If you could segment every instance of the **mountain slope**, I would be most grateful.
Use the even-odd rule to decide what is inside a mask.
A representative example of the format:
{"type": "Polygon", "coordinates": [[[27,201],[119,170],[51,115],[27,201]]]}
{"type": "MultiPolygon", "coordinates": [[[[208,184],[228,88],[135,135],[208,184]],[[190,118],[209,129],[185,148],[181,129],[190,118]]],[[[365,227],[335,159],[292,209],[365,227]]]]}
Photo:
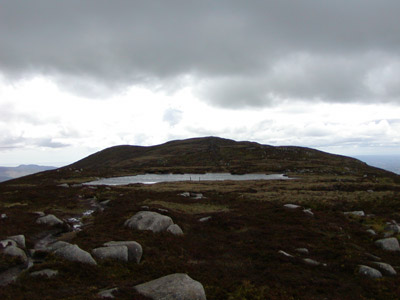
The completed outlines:
{"type": "Polygon", "coordinates": [[[31,165],[21,165],[17,167],[0,167],[0,182],[32,174],[49,170],[55,169],[55,167],[46,166],[42,166],[30,164],[31,165]]]}

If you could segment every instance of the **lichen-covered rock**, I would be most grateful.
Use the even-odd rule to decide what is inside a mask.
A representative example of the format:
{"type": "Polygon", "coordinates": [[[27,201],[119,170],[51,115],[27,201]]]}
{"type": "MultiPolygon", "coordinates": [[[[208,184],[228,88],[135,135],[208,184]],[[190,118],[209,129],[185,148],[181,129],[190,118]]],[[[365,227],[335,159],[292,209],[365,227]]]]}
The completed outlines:
{"type": "Polygon", "coordinates": [[[201,283],[192,279],[186,274],[176,273],[178,274],[171,274],[149,282],[135,286],[136,291],[141,294],[154,300],[206,300],[206,297],[204,289],[201,283]]]}
{"type": "Polygon", "coordinates": [[[70,261],[85,263],[86,264],[97,265],[96,261],[93,258],[90,253],[87,252],[81,249],[76,245],[68,245],[63,247],[62,247],[53,252],[55,253],[54,254],[63,258],[70,261]]]}
{"type": "Polygon", "coordinates": [[[360,265],[359,268],[359,274],[366,276],[370,278],[377,279],[375,278],[380,278],[382,277],[382,273],[375,269],[364,265],[360,265]]]}
{"type": "Polygon", "coordinates": [[[26,247],[25,242],[25,236],[23,235],[14,235],[16,236],[11,236],[7,238],[16,242],[18,247],[22,249],[26,247]]]}
{"type": "Polygon", "coordinates": [[[386,263],[378,262],[373,262],[372,264],[380,270],[383,274],[391,276],[395,276],[397,273],[391,265],[386,263]]]}
{"type": "Polygon", "coordinates": [[[184,235],[184,234],[182,230],[179,225],[175,224],[170,225],[167,229],[167,232],[171,233],[171,234],[179,236],[184,235]]]}
{"type": "Polygon", "coordinates": [[[55,216],[51,214],[41,217],[39,217],[36,221],[37,224],[44,224],[50,226],[62,225],[64,223],[60,219],[55,216]]]}
{"type": "Polygon", "coordinates": [[[171,218],[167,216],[154,212],[146,211],[142,211],[137,213],[125,222],[125,226],[133,229],[142,230],[148,230],[154,232],[161,232],[166,230],[169,226],[173,224],[173,222],[171,218]]]}
{"type": "Polygon", "coordinates": [[[0,243],[0,248],[5,248],[9,246],[17,246],[17,244],[14,240],[10,239],[4,239],[6,240],[1,240],[0,243]]]}
{"type": "Polygon", "coordinates": [[[63,247],[67,246],[71,246],[73,245],[69,243],[64,241],[58,241],[56,242],[48,245],[44,248],[40,250],[47,252],[52,252],[57,250],[63,247]]]}
{"type": "Polygon", "coordinates": [[[58,272],[57,270],[48,269],[44,269],[42,270],[30,273],[30,276],[37,277],[37,276],[41,276],[50,278],[55,276],[59,273],[58,272]]]}
{"type": "Polygon", "coordinates": [[[400,246],[398,241],[397,238],[393,237],[392,238],[388,238],[382,239],[375,241],[375,243],[376,245],[384,250],[389,251],[400,251],[400,246]]]}
{"type": "Polygon", "coordinates": [[[2,252],[3,254],[15,257],[18,257],[21,261],[23,263],[27,263],[28,261],[28,260],[27,256],[23,250],[15,246],[9,246],[2,250],[2,252]]]}
{"type": "Polygon", "coordinates": [[[115,246],[102,247],[96,248],[92,250],[92,253],[95,258],[102,259],[112,259],[127,262],[128,260],[128,250],[127,246],[121,245],[113,245],[115,246]]]}
{"type": "Polygon", "coordinates": [[[126,246],[128,249],[128,261],[134,261],[137,263],[139,263],[141,259],[143,252],[142,246],[138,243],[134,241],[111,241],[103,244],[107,247],[112,246],[126,246]]]}

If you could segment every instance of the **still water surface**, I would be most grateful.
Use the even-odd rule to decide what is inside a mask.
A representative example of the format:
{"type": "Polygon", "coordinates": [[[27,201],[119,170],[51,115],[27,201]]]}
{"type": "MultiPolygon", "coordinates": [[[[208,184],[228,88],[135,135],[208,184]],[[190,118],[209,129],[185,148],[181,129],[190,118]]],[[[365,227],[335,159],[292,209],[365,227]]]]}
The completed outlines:
{"type": "Polygon", "coordinates": [[[263,174],[255,174],[233,175],[229,173],[207,173],[205,174],[147,174],[132,176],[117,177],[100,179],[95,181],[84,183],[86,185],[125,185],[137,183],[148,184],[152,184],[162,182],[189,181],[214,181],[233,180],[237,181],[246,180],[286,180],[290,178],[282,174],[271,174],[267,175],[263,174]]]}

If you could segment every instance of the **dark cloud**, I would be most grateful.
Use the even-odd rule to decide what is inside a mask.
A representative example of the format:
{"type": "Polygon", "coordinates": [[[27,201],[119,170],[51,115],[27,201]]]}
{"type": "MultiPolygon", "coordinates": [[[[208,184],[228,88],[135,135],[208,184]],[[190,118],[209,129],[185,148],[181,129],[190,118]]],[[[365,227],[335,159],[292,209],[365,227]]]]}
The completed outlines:
{"type": "Polygon", "coordinates": [[[399,101],[400,95],[399,80],[400,68],[400,30],[398,18],[400,2],[396,0],[378,1],[373,0],[303,1],[282,0],[278,1],[193,1],[189,0],[155,1],[102,0],[90,1],[58,1],[48,0],[26,1],[4,0],[1,5],[0,16],[0,72],[10,79],[39,74],[51,76],[67,88],[86,96],[96,97],[121,90],[131,84],[143,84],[158,88],[178,87],[182,76],[189,75],[203,84],[197,90],[212,104],[227,107],[260,106],[273,104],[280,99],[293,98],[340,102],[359,101],[399,101]]]}

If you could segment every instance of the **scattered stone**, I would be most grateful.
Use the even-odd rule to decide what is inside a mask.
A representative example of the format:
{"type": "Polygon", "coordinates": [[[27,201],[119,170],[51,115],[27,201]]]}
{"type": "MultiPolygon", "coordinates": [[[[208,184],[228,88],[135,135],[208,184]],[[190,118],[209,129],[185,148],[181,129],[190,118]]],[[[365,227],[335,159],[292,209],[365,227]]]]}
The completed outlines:
{"type": "Polygon", "coordinates": [[[388,225],[385,229],[387,231],[394,232],[392,233],[396,234],[400,233],[400,226],[397,224],[392,224],[388,225]]]}
{"type": "Polygon", "coordinates": [[[28,261],[28,260],[27,256],[23,250],[15,246],[7,246],[2,252],[6,255],[12,256],[14,257],[18,257],[23,263],[27,263],[28,261]]]}
{"type": "Polygon", "coordinates": [[[287,257],[291,257],[291,258],[294,256],[282,250],[279,250],[278,253],[283,255],[287,257]]]}
{"type": "Polygon", "coordinates": [[[297,209],[301,207],[301,206],[293,204],[285,204],[284,207],[290,209],[297,209]]]}
{"type": "Polygon", "coordinates": [[[53,252],[55,253],[54,254],[63,258],[67,260],[72,261],[84,263],[93,265],[97,265],[96,261],[93,258],[89,253],[81,249],[76,245],[68,245],[63,247],[62,247],[53,252]]]}
{"type": "Polygon", "coordinates": [[[295,249],[298,253],[305,254],[309,254],[309,250],[306,248],[298,248],[296,249],[295,249]]]}
{"type": "Polygon", "coordinates": [[[195,199],[203,199],[204,197],[202,193],[192,193],[194,192],[190,193],[190,197],[191,197],[195,199]]]}
{"type": "Polygon", "coordinates": [[[62,183],[64,184],[59,184],[58,187],[69,188],[69,185],[66,183],[62,183]]]}
{"type": "Polygon", "coordinates": [[[304,209],[303,212],[308,215],[310,216],[314,216],[314,213],[310,210],[312,209],[304,209]]]}
{"type": "Polygon", "coordinates": [[[375,241],[375,243],[376,245],[384,250],[389,251],[400,251],[400,246],[397,238],[392,237],[394,238],[388,238],[382,239],[375,241]]]}
{"type": "Polygon", "coordinates": [[[92,250],[92,253],[95,258],[102,259],[111,259],[118,260],[126,262],[128,261],[128,250],[127,246],[121,245],[115,245],[111,246],[97,248],[92,250]]]}
{"type": "Polygon", "coordinates": [[[132,217],[126,221],[124,225],[130,228],[140,230],[149,230],[153,232],[158,232],[165,231],[169,226],[173,224],[172,218],[160,214],[155,212],[145,211],[141,211],[136,214],[132,217]]]}
{"type": "Polygon", "coordinates": [[[138,293],[155,300],[159,299],[166,300],[206,300],[206,297],[204,289],[201,283],[192,279],[186,274],[177,273],[165,276],[143,284],[138,285],[134,287],[138,293]]]}
{"type": "Polygon", "coordinates": [[[100,298],[108,298],[113,299],[116,297],[113,294],[113,293],[118,291],[118,288],[117,287],[109,289],[101,291],[96,295],[100,298]]]}
{"type": "Polygon", "coordinates": [[[111,241],[106,243],[103,245],[107,247],[112,246],[126,246],[128,249],[128,261],[134,261],[137,263],[139,263],[141,259],[143,252],[142,246],[138,243],[134,241],[111,241]]]}
{"type": "Polygon", "coordinates": [[[312,259],[308,258],[304,258],[306,259],[303,259],[304,263],[307,263],[305,264],[313,266],[317,266],[321,265],[321,263],[312,259]]]}
{"type": "Polygon", "coordinates": [[[183,232],[179,225],[175,224],[173,224],[171,225],[167,228],[167,232],[174,234],[172,235],[176,235],[180,236],[185,234],[183,232]]]}
{"type": "Polygon", "coordinates": [[[397,273],[391,265],[386,263],[380,262],[373,262],[372,264],[378,268],[382,273],[389,276],[393,276],[397,275],[397,273]]]}
{"type": "Polygon", "coordinates": [[[17,244],[14,240],[8,239],[7,239],[5,240],[0,241],[0,246],[1,248],[5,248],[9,246],[15,246],[16,248],[17,244]]]}
{"type": "Polygon", "coordinates": [[[14,235],[16,236],[11,236],[7,238],[16,242],[18,247],[22,249],[26,247],[25,242],[25,236],[23,235],[14,235]]]}
{"type": "Polygon", "coordinates": [[[350,215],[362,217],[366,215],[365,214],[364,211],[353,211],[349,212],[344,212],[345,215],[350,215]]]}
{"type": "Polygon", "coordinates": [[[366,276],[370,278],[376,279],[377,278],[382,278],[382,273],[379,271],[375,269],[364,265],[360,265],[359,268],[359,274],[366,276]]]}
{"type": "Polygon", "coordinates": [[[366,191],[369,193],[373,193],[374,191],[370,189],[366,191]]]}
{"type": "Polygon", "coordinates": [[[46,269],[44,269],[42,270],[30,273],[30,276],[36,277],[39,276],[45,276],[49,278],[53,277],[57,275],[58,275],[58,270],[46,269]]]}
{"type": "Polygon", "coordinates": [[[392,231],[387,231],[383,233],[383,237],[386,238],[392,237],[395,233],[392,231]]]}
{"type": "Polygon", "coordinates": [[[45,213],[41,211],[37,211],[32,213],[36,215],[39,217],[44,217],[45,215],[45,213]]]}
{"type": "Polygon", "coordinates": [[[369,229],[367,230],[366,231],[366,232],[374,236],[378,235],[377,234],[373,229],[369,229]]]}
{"type": "Polygon", "coordinates": [[[7,219],[8,218],[6,214],[4,213],[0,215],[0,219],[7,219]]]}
{"type": "Polygon", "coordinates": [[[188,192],[184,192],[178,195],[185,197],[190,197],[190,193],[188,192]]]}
{"type": "Polygon", "coordinates": [[[60,219],[55,216],[51,214],[41,217],[39,217],[36,221],[37,224],[44,224],[50,226],[62,225],[64,223],[60,219]]]}
{"type": "Polygon", "coordinates": [[[103,207],[108,205],[111,201],[112,200],[107,200],[100,202],[99,205],[103,206],[103,207]]]}
{"type": "Polygon", "coordinates": [[[212,217],[211,216],[208,216],[206,217],[201,218],[197,221],[201,222],[204,222],[209,221],[212,217]]]}
{"type": "Polygon", "coordinates": [[[369,253],[365,253],[365,255],[369,258],[373,260],[379,261],[382,259],[379,257],[369,253]]]}
{"type": "Polygon", "coordinates": [[[168,213],[169,211],[167,209],[157,208],[157,210],[161,212],[168,213]]]}

